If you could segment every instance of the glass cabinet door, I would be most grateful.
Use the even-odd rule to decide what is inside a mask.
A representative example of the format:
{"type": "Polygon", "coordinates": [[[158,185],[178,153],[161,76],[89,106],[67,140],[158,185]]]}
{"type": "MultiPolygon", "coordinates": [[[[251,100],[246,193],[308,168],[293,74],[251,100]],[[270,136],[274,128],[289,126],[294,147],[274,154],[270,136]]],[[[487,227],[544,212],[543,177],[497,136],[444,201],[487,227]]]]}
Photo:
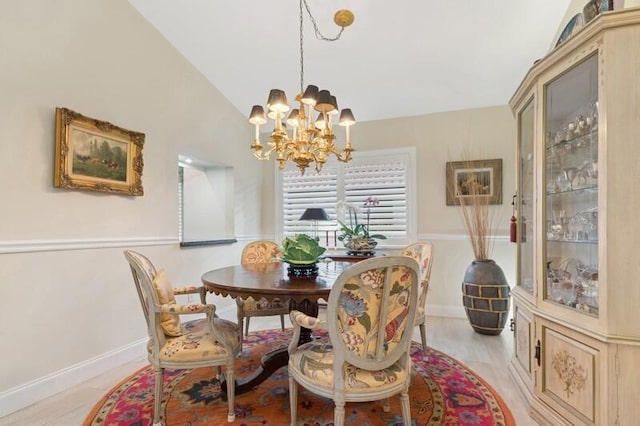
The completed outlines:
{"type": "Polygon", "coordinates": [[[518,254],[518,285],[528,293],[533,295],[534,281],[534,238],[533,234],[534,204],[533,200],[534,178],[534,102],[531,98],[518,115],[518,129],[519,133],[518,150],[519,163],[518,168],[518,181],[517,196],[515,201],[516,207],[518,254]]]}
{"type": "Polygon", "coordinates": [[[544,291],[545,300],[594,316],[598,316],[598,154],[598,67],[597,54],[594,54],[545,86],[545,155],[546,161],[544,181],[546,185],[545,208],[545,250],[546,272],[544,291]]]}

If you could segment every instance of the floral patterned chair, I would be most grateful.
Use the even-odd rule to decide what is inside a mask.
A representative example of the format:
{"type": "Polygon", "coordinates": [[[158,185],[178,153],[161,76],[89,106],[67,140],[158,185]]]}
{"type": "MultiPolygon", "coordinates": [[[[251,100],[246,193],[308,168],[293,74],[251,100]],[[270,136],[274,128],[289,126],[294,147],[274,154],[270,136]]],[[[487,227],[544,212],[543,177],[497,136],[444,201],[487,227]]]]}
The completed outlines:
{"type": "Polygon", "coordinates": [[[426,299],[429,285],[433,253],[433,245],[429,242],[418,242],[408,246],[402,251],[402,255],[410,257],[416,260],[420,266],[421,273],[420,280],[420,287],[418,299],[418,310],[414,325],[419,327],[423,349],[425,351],[427,350],[426,339],[426,299]]]}
{"type": "MultiPolygon", "coordinates": [[[[282,330],[284,331],[284,315],[289,313],[288,301],[283,301],[276,299],[270,302],[264,298],[257,300],[250,298],[244,299],[236,298],[238,323],[240,328],[241,336],[242,340],[249,331],[250,317],[279,315],[280,317],[282,330]],[[244,320],[246,317],[246,326],[244,326],[244,320]]],[[[248,243],[244,248],[241,257],[241,264],[266,263],[278,261],[281,255],[280,248],[277,244],[271,241],[263,240],[248,243]]]]}
{"type": "Polygon", "coordinates": [[[327,304],[327,320],[323,321],[294,310],[289,314],[295,330],[289,349],[289,368],[291,424],[296,424],[298,384],[314,393],[334,400],[334,426],[344,425],[345,402],[359,402],[385,400],[383,406],[385,411],[390,410],[387,398],[400,394],[404,425],[409,426],[411,421],[408,390],[411,376],[411,361],[409,351],[418,295],[419,266],[415,260],[404,256],[387,256],[363,261],[347,269],[338,277],[331,290],[327,304]],[[297,346],[302,327],[328,330],[329,341],[317,340],[297,346]]]}
{"type": "Polygon", "coordinates": [[[232,322],[215,317],[215,305],[205,303],[206,292],[203,287],[172,288],[164,270],[157,271],[149,259],[138,253],[128,250],[123,253],[130,265],[135,283],[147,324],[149,339],[147,347],[149,363],[156,369],[155,381],[153,421],[155,426],[164,423],[165,414],[161,407],[163,391],[163,373],[165,369],[191,369],[201,367],[218,367],[218,373],[224,365],[227,381],[228,421],[233,422],[235,418],[234,407],[234,360],[240,349],[240,335],[237,325],[232,322]],[[174,295],[199,294],[201,303],[185,305],[177,304],[174,295]],[[182,323],[179,315],[194,314],[205,313],[207,318],[182,323]]]}

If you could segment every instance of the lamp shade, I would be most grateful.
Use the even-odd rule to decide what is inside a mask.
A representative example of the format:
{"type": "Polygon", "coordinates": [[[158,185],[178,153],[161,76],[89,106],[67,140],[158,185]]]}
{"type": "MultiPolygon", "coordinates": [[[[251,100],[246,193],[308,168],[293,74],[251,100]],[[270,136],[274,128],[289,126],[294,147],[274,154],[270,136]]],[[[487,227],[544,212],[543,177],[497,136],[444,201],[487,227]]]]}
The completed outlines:
{"type": "Polygon", "coordinates": [[[308,208],[303,213],[299,220],[314,220],[327,221],[331,219],[329,217],[323,208],[308,208]]]}
{"type": "Polygon", "coordinates": [[[320,113],[319,113],[315,122],[315,127],[320,130],[321,130],[325,129],[327,124],[325,118],[324,114],[320,113]]]}
{"type": "Polygon", "coordinates": [[[331,93],[327,90],[320,90],[315,107],[316,111],[328,113],[334,109],[331,99],[331,93]]]}
{"type": "Polygon", "coordinates": [[[250,115],[249,120],[250,123],[256,125],[261,125],[266,123],[267,121],[265,115],[264,109],[259,105],[254,105],[252,108],[250,115]]]}
{"type": "Polygon", "coordinates": [[[301,102],[305,104],[314,106],[316,104],[318,93],[319,90],[317,86],[313,85],[308,85],[301,97],[301,102]]]}
{"type": "Polygon", "coordinates": [[[297,109],[292,109],[286,121],[290,126],[297,126],[298,124],[299,109],[295,108],[297,109]]]}
{"type": "Polygon", "coordinates": [[[356,121],[351,110],[352,109],[346,108],[341,111],[341,112],[339,120],[339,125],[342,126],[348,126],[352,125],[356,123],[356,121]]]}
{"type": "Polygon", "coordinates": [[[332,110],[328,112],[328,114],[333,115],[335,115],[339,113],[340,112],[338,108],[337,101],[336,97],[332,95],[333,96],[330,96],[332,107],[333,105],[333,109],[332,110]]]}
{"type": "Polygon", "coordinates": [[[269,95],[267,103],[267,107],[270,111],[279,112],[286,112],[290,109],[288,105],[286,95],[284,91],[279,89],[271,89],[269,95]]]}

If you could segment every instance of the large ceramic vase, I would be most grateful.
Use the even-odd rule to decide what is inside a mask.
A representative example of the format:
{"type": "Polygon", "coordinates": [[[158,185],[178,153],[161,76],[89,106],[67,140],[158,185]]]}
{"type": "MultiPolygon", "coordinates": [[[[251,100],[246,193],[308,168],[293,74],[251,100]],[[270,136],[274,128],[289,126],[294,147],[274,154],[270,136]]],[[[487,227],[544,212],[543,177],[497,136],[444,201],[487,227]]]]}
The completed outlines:
{"type": "Polygon", "coordinates": [[[491,335],[500,335],[506,323],[510,308],[510,289],[502,269],[491,259],[485,260],[474,260],[466,270],[462,284],[463,302],[467,317],[473,329],[480,334],[491,335]]]}

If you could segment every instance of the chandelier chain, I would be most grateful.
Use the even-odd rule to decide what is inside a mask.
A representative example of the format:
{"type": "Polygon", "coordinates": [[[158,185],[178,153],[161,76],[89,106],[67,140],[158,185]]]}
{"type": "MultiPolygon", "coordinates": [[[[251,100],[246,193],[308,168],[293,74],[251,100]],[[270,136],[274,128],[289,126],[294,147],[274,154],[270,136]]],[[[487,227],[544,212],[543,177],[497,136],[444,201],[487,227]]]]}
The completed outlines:
{"type": "Polygon", "coordinates": [[[299,9],[299,27],[300,59],[300,93],[303,93],[304,89],[304,61],[303,38],[303,0],[300,0],[299,9]]]}
{"type": "Polygon", "coordinates": [[[316,37],[316,38],[320,40],[332,42],[333,41],[337,41],[341,36],[344,30],[344,27],[341,27],[339,33],[334,37],[327,37],[322,34],[319,29],[316,21],[312,14],[311,10],[306,0],[300,0],[304,5],[312,23],[316,37]]]}
{"type": "Polygon", "coordinates": [[[341,26],[337,35],[333,37],[324,36],[320,31],[316,21],[306,0],[300,0],[299,8],[300,8],[300,70],[300,91],[303,92],[304,88],[304,64],[303,33],[303,5],[307,12],[314,29],[315,36],[319,40],[331,42],[339,40],[345,28],[341,26]]]}

